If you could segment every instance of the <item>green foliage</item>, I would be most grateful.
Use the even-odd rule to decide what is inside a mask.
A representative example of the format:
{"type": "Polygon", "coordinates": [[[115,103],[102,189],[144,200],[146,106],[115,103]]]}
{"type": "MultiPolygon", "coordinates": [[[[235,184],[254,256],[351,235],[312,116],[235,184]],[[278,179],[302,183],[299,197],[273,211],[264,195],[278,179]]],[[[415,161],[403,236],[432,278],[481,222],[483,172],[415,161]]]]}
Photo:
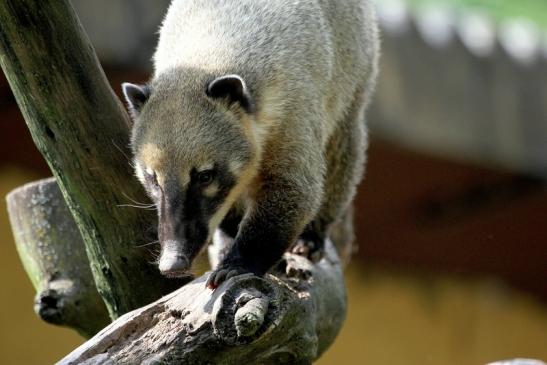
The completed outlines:
{"type": "Polygon", "coordinates": [[[547,0],[407,0],[411,5],[419,9],[425,6],[446,6],[464,10],[480,10],[492,15],[495,19],[499,21],[511,18],[526,18],[531,20],[544,28],[547,28],[547,0]]]}

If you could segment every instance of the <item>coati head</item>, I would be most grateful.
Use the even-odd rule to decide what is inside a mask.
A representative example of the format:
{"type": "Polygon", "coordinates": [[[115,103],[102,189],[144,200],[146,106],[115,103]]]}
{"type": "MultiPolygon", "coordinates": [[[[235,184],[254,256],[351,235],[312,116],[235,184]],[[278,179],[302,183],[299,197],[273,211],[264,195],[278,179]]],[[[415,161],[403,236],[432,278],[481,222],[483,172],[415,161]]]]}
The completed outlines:
{"type": "Polygon", "coordinates": [[[216,228],[256,173],[259,152],[252,129],[254,107],[252,98],[243,79],[236,75],[226,75],[218,77],[199,77],[185,76],[184,72],[162,74],[146,86],[123,83],[122,88],[134,121],[131,140],[136,174],[157,207],[159,240],[161,245],[159,268],[164,275],[174,277],[186,275],[192,261],[210,238],[216,228]]]}

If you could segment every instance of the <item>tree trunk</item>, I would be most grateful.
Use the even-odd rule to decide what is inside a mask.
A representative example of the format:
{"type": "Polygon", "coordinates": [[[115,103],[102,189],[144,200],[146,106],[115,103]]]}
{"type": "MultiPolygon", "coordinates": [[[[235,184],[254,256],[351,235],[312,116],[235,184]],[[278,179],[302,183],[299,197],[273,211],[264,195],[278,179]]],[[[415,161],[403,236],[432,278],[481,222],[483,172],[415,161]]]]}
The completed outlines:
{"type": "Polygon", "coordinates": [[[84,240],[95,282],[112,318],[149,303],[180,286],[179,282],[162,278],[156,268],[149,263],[153,260],[145,249],[136,248],[150,236],[143,228],[153,226],[154,217],[143,210],[124,208],[133,200],[145,196],[132,175],[127,148],[129,141],[129,118],[109,86],[91,45],[70,5],[68,0],[2,0],[0,4],[0,64],[7,77],[36,145],[47,161],[69,206],[84,240]]]}

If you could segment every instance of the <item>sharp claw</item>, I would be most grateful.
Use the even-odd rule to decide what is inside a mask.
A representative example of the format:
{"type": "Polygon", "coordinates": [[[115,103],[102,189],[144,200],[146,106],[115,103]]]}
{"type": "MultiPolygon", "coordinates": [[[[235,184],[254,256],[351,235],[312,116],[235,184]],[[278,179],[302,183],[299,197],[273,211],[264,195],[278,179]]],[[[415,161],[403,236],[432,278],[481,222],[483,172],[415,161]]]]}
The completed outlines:
{"type": "Polygon", "coordinates": [[[294,250],[294,253],[301,255],[305,255],[310,251],[309,247],[308,247],[304,244],[300,244],[296,246],[294,250]]]}
{"type": "Polygon", "coordinates": [[[320,261],[323,256],[323,250],[319,245],[312,241],[305,241],[299,240],[295,247],[292,249],[292,253],[302,256],[307,258],[314,263],[320,261]]]}
{"type": "Polygon", "coordinates": [[[238,271],[236,270],[231,270],[231,272],[230,270],[226,276],[226,279],[224,280],[227,280],[233,277],[238,275],[238,271]]]}
{"type": "Polygon", "coordinates": [[[291,265],[287,265],[286,270],[286,274],[288,277],[292,277],[296,276],[297,272],[295,268],[291,265]]]}
{"type": "Polygon", "coordinates": [[[214,283],[215,287],[218,287],[221,283],[225,281],[227,273],[228,273],[227,270],[223,269],[224,270],[219,270],[215,278],[214,283]]]}
{"type": "Polygon", "coordinates": [[[210,275],[206,282],[206,287],[214,290],[224,282],[231,278],[239,275],[246,270],[239,268],[232,269],[230,268],[223,269],[218,269],[210,274],[210,275]]]}
{"type": "Polygon", "coordinates": [[[214,278],[215,274],[213,271],[207,280],[206,285],[207,288],[212,289],[212,290],[216,288],[214,285],[214,278]]]}

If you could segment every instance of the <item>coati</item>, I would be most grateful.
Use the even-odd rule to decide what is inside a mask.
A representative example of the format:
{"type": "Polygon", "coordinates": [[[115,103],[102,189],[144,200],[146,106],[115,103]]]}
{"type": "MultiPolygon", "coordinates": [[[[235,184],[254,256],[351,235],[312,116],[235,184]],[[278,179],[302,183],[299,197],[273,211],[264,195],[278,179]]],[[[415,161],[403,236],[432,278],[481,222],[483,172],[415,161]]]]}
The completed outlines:
{"type": "Polygon", "coordinates": [[[229,278],[244,273],[265,274],[297,240],[305,247],[294,248],[316,259],[320,258],[329,227],[344,215],[350,204],[363,171],[367,138],[364,114],[373,92],[377,71],[379,44],[376,20],[371,0],[173,0],[161,27],[158,46],[154,56],[154,75],[147,85],[123,84],[124,94],[134,121],[131,140],[136,174],[157,207],[159,219],[158,232],[161,249],[159,268],[164,275],[174,277],[185,275],[193,260],[218,227],[234,239],[234,243],[219,266],[209,276],[207,286],[213,289],[229,278]]]}

